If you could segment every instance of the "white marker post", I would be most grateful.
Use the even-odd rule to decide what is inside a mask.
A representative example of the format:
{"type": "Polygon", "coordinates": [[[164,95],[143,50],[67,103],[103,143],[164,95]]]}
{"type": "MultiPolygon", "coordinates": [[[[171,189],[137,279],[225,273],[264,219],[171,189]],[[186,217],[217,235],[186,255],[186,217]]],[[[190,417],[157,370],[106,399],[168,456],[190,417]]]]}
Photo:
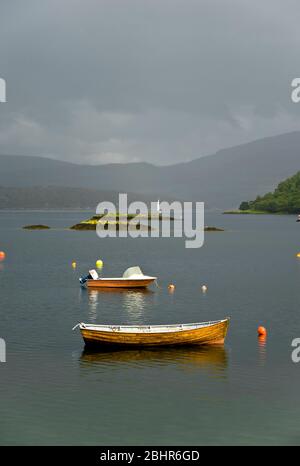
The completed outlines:
{"type": "Polygon", "coordinates": [[[6,343],[4,339],[2,338],[0,338],[0,363],[5,363],[6,361],[6,343]]]}
{"type": "Polygon", "coordinates": [[[0,78],[0,103],[5,103],[7,102],[6,97],[6,81],[2,78],[0,78]]]}

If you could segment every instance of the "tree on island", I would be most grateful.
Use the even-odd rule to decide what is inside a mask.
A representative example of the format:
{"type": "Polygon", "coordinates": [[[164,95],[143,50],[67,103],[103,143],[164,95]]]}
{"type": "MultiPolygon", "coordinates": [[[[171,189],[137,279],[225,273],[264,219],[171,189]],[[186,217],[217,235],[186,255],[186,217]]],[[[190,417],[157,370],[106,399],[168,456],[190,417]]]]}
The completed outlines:
{"type": "Polygon", "coordinates": [[[259,196],[253,201],[243,201],[239,208],[242,211],[252,211],[272,213],[300,214],[300,171],[295,175],[280,183],[273,193],[268,193],[263,196],[259,196]]]}
{"type": "Polygon", "coordinates": [[[246,201],[243,201],[238,209],[243,211],[250,210],[250,203],[246,201]]]}

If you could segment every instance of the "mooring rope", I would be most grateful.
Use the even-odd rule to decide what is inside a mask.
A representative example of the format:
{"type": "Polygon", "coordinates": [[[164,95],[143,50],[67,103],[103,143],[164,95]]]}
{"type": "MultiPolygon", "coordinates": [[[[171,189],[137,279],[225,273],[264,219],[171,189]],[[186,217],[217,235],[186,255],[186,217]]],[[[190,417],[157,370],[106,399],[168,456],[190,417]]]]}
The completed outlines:
{"type": "Polygon", "coordinates": [[[157,278],[154,282],[157,287],[157,288],[162,289],[161,285],[160,287],[157,280],[157,278]]]}

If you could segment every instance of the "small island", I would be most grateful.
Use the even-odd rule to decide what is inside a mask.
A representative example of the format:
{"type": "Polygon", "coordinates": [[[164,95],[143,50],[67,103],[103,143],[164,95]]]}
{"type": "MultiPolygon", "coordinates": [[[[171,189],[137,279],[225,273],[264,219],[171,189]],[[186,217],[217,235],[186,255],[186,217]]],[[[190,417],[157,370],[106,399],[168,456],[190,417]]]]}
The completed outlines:
{"type": "Polygon", "coordinates": [[[251,209],[247,209],[243,210],[239,208],[239,209],[224,211],[223,214],[232,215],[258,215],[267,214],[270,212],[264,211],[259,211],[251,209]]]}
{"type": "Polygon", "coordinates": [[[226,231],[222,228],[210,226],[205,226],[204,229],[205,232],[223,232],[226,231]]]}
{"type": "Polygon", "coordinates": [[[141,223],[142,220],[147,220],[147,217],[141,215],[127,214],[118,214],[105,214],[96,215],[87,220],[81,222],[70,227],[71,230],[90,231],[95,231],[98,225],[105,230],[111,229],[117,231],[124,230],[122,231],[131,230],[150,231],[152,226],[141,223]],[[105,215],[105,219],[101,220],[104,216],[105,215]]]}
{"type": "Polygon", "coordinates": [[[50,228],[50,227],[46,225],[39,224],[37,225],[29,225],[23,226],[23,229],[30,230],[49,230],[50,228]]]}
{"type": "Polygon", "coordinates": [[[300,170],[297,174],[280,183],[274,191],[266,194],[263,196],[257,196],[255,200],[251,201],[242,201],[238,210],[225,211],[224,214],[252,214],[256,215],[263,214],[277,214],[281,215],[290,214],[300,214],[300,170]]]}

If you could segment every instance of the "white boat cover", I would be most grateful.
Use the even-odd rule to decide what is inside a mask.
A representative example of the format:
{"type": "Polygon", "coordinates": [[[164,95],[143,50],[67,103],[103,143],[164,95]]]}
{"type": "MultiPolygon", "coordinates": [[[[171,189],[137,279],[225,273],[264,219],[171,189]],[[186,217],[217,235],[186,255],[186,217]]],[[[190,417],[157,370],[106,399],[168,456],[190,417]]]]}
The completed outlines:
{"type": "Polygon", "coordinates": [[[139,266],[135,266],[128,268],[123,274],[123,278],[140,278],[144,277],[144,275],[142,271],[139,266]]]}
{"type": "Polygon", "coordinates": [[[104,281],[110,280],[108,281],[115,280],[135,280],[150,279],[154,280],[157,278],[144,275],[140,268],[141,267],[135,266],[127,269],[124,273],[122,277],[118,277],[100,278],[96,270],[93,269],[88,271],[90,275],[93,280],[100,280],[104,281]]]}
{"type": "Polygon", "coordinates": [[[92,269],[93,270],[89,270],[89,274],[90,274],[93,280],[97,280],[99,278],[98,274],[96,270],[92,269]]]}

